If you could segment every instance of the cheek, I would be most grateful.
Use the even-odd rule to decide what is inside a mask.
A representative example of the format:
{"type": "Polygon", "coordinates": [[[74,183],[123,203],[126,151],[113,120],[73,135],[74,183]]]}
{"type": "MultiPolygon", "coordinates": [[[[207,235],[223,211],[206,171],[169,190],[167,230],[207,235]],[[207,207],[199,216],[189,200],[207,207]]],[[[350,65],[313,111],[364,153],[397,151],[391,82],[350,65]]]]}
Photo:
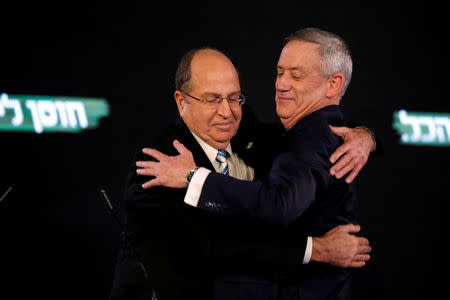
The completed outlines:
{"type": "Polygon", "coordinates": [[[200,111],[196,114],[195,119],[196,117],[196,121],[205,131],[209,131],[210,130],[212,126],[211,126],[214,120],[215,113],[214,110],[207,110],[203,111],[200,111]]]}
{"type": "Polygon", "coordinates": [[[199,134],[202,132],[206,132],[204,131],[207,130],[208,126],[208,122],[205,118],[204,114],[200,110],[196,109],[187,109],[183,111],[183,118],[189,127],[199,134]]]}
{"type": "Polygon", "coordinates": [[[302,88],[301,92],[303,93],[304,97],[312,101],[314,101],[318,99],[321,99],[325,93],[328,85],[326,80],[323,80],[320,78],[313,81],[308,82],[308,84],[302,88]]]}

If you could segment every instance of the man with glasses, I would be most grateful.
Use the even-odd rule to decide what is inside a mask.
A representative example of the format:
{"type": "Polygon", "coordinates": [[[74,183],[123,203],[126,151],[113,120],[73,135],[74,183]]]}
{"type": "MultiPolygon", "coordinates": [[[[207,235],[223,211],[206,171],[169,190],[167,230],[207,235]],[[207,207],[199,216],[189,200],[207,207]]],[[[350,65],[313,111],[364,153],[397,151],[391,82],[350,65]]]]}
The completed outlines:
{"type": "MultiPolygon", "coordinates": [[[[296,232],[294,237],[280,226],[240,217],[225,217],[196,209],[182,202],[187,189],[174,189],[162,187],[144,189],[148,177],[142,175],[137,167],[150,158],[143,153],[138,153],[129,173],[125,194],[128,221],[127,227],[131,240],[148,272],[152,286],[146,281],[129,249],[125,245],[119,256],[111,299],[149,299],[152,294],[150,286],[154,288],[159,299],[272,299],[277,295],[278,283],[287,268],[300,267],[310,260],[311,250],[326,253],[322,261],[344,267],[355,266],[357,256],[367,252],[368,240],[350,234],[358,231],[360,227],[352,225],[341,226],[318,238],[313,249],[306,250],[311,244],[306,234],[296,232]]],[[[270,142],[269,131],[271,127],[264,125],[249,126],[252,116],[244,104],[246,98],[241,92],[238,74],[231,61],[222,53],[214,49],[206,48],[189,51],[182,57],[176,73],[176,89],[174,96],[182,121],[164,134],[157,148],[170,155],[175,155],[179,146],[174,140],[181,142],[192,151],[192,156],[198,166],[243,180],[253,180],[259,171],[258,166],[265,166],[270,159],[270,151],[259,149],[258,134],[270,142]],[[243,111],[246,115],[240,127],[243,111]],[[225,156],[227,164],[222,163],[225,156]]],[[[369,141],[369,148],[373,146],[369,141]]]]}

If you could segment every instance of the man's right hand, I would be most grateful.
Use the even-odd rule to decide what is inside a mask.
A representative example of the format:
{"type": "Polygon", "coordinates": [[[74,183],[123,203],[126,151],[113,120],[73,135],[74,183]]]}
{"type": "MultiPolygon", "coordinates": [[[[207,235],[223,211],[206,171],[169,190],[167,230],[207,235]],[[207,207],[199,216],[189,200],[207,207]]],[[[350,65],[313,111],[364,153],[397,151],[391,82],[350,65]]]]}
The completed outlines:
{"type": "Polygon", "coordinates": [[[367,239],[363,237],[358,237],[353,234],[356,233],[361,229],[359,225],[348,224],[346,225],[340,225],[332,229],[320,237],[313,237],[313,246],[311,258],[311,261],[326,263],[330,264],[334,266],[346,268],[350,267],[357,268],[363,267],[370,257],[371,248],[367,239]]]}

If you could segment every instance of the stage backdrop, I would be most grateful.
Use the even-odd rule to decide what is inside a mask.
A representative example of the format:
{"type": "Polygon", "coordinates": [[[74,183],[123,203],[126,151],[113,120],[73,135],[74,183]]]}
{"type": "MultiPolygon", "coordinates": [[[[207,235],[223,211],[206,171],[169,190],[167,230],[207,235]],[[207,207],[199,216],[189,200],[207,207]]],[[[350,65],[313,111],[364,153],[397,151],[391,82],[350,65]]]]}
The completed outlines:
{"type": "Polygon", "coordinates": [[[262,121],[278,121],[274,112],[275,67],[284,37],[301,27],[310,26],[321,28],[342,36],[350,46],[354,61],[353,79],[342,103],[347,119],[361,122],[371,128],[381,141],[385,154],[371,159],[360,175],[360,219],[363,235],[369,238],[373,249],[371,259],[366,267],[356,272],[357,288],[363,299],[440,299],[448,297],[447,216],[449,196],[449,141],[450,137],[448,92],[449,72],[448,44],[449,28],[445,9],[427,2],[397,4],[393,2],[354,3],[340,2],[312,4],[308,1],[298,1],[295,5],[276,2],[233,5],[227,3],[199,5],[171,3],[155,4],[151,1],[136,1],[113,5],[103,1],[91,1],[84,5],[77,1],[63,1],[49,4],[39,1],[27,3],[18,1],[5,7],[1,16],[0,113],[0,196],[12,185],[14,186],[0,204],[2,239],[1,269],[7,277],[0,290],[0,299],[18,299],[26,293],[34,299],[107,299],[111,285],[121,234],[98,194],[99,184],[105,188],[114,204],[120,207],[124,180],[133,154],[143,146],[151,144],[155,136],[178,115],[173,98],[175,69],[183,53],[192,48],[212,46],[223,50],[231,56],[240,72],[243,90],[248,97],[248,103],[262,121]]]}

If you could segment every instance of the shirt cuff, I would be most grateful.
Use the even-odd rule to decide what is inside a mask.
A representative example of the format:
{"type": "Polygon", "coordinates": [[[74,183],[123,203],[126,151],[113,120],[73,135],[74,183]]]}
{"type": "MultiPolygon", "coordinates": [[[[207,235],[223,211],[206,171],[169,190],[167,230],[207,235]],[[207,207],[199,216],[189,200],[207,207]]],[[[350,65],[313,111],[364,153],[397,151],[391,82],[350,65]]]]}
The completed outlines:
{"type": "Polygon", "coordinates": [[[192,206],[197,207],[198,202],[201,194],[202,188],[207,177],[211,171],[205,168],[201,167],[196,171],[195,172],[189,184],[184,200],[185,203],[192,206]]]}
{"type": "Polygon", "coordinates": [[[303,264],[308,264],[311,258],[312,252],[313,241],[311,236],[308,236],[307,241],[307,243],[303,260],[303,264]]]}

